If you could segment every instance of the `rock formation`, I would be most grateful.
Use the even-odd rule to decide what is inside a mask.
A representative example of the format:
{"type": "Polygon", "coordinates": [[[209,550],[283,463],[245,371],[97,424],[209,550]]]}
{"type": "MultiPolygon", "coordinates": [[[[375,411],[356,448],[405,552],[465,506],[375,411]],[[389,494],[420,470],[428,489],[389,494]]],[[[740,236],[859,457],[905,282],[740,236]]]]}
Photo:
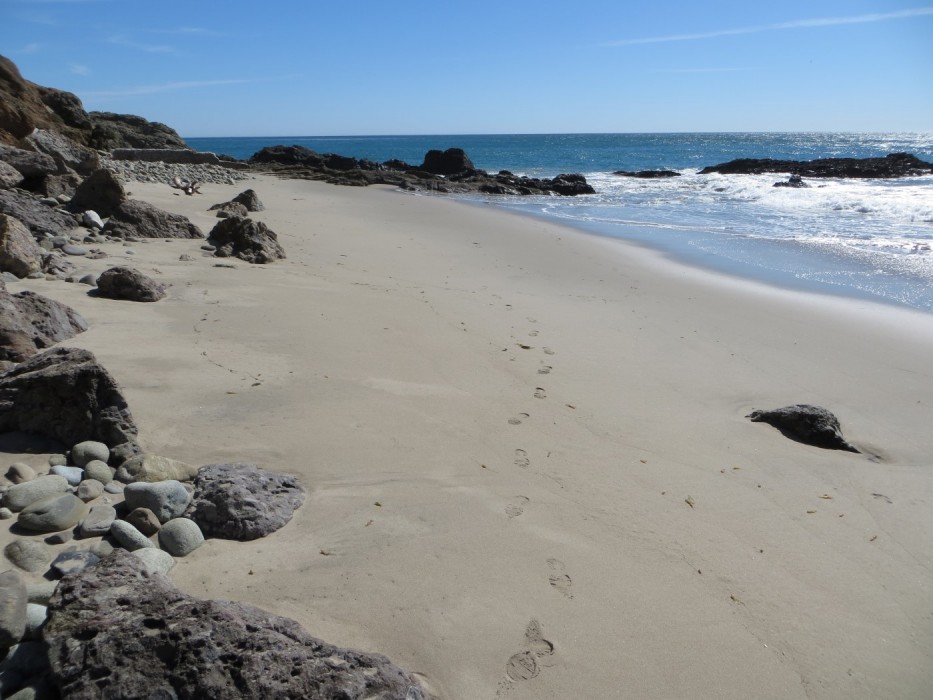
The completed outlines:
{"type": "Polygon", "coordinates": [[[799,442],[823,448],[857,452],[861,452],[844,439],[838,419],[830,411],[821,407],[803,404],[799,404],[771,410],[756,410],[747,416],[752,422],[765,422],[776,428],[787,437],[799,442]]]}
{"type": "Polygon", "coordinates": [[[219,257],[236,257],[254,264],[266,264],[286,257],[284,250],[277,240],[277,235],[263,223],[238,216],[229,216],[216,224],[209,234],[208,241],[217,248],[215,254],[219,257]]]}
{"type": "Polygon", "coordinates": [[[933,173],[933,163],[923,161],[910,154],[904,153],[894,153],[881,158],[832,158],[803,161],[764,159],[738,159],[701,169],[700,174],[720,173],[729,174],[789,173],[812,178],[895,178],[933,173]]]}
{"type": "Polygon", "coordinates": [[[76,311],[61,303],[29,291],[23,291],[16,294],[10,294],[0,279],[0,360],[21,362],[54,344],[73,337],[88,329],[88,324],[76,311]]]}
{"type": "Polygon", "coordinates": [[[118,266],[104,271],[97,280],[97,292],[100,296],[112,299],[140,302],[155,302],[165,297],[165,286],[159,283],[135,269],[118,266]]]}
{"type": "Polygon", "coordinates": [[[104,234],[125,238],[131,237],[150,238],[176,238],[195,239],[204,237],[200,229],[184,216],[167,212],[144,201],[127,199],[114,210],[104,229],[104,234]]]}

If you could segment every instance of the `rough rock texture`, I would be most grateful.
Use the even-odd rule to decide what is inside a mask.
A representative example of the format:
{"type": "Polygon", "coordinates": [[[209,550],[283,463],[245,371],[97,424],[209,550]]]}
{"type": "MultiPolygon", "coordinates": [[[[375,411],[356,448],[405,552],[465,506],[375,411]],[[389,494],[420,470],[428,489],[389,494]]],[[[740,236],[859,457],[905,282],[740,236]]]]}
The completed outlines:
{"type": "Polygon", "coordinates": [[[263,223],[247,218],[232,216],[217,223],[209,234],[208,241],[217,248],[215,254],[219,257],[236,257],[254,264],[263,264],[286,258],[284,250],[278,242],[276,234],[263,223]]]}
{"type": "Polygon", "coordinates": [[[10,165],[25,178],[32,179],[41,178],[58,172],[58,166],[53,158],[49,155],[8,145],[0,145],[0,160],[10,165]]]}
{"type": "Polygon", "coordinates": [[[204,237],[201,231],[184,216],[167,212],[145,202],[129,199],[122,203],[112,212],[111,217],[104,229],[104,233],[118,237],[173,238],[198,239],[204,237]]]}
{"type": "Polygon", "coordinates": [[[214,153],[193,151],[185,147],[183,149],[173,148],[124,148],[114,149],[111,154],[111,158],[115,160],[125,160],[149,162],[157,162],[177,164],[201,164],[218,165],[222,162],[214,153]]]}
{"type": "Polygon", "coordinates": [[[38,129],[23,139],[22,143],[38,152],[45,153],[55,161],[60,173],[74,171],[81,175],[88,175],[99,167],[99,157],[96,151],[80,144],[65,135],[42,129],[38,129]]]}
{"type": "Polygon", "coordinates": [[[436,150],[429,150],[426,154],[420,169],[433,174],[444,175],[451,175],[467,171],[473,171],[477,169],[462,148],[450,148],[444,151],[436,150]]]}
{"type": "Polygon", "coordinates": [[[252,189],[247,189],[236,196],[230,201],[241,204],[250,212],[256,212],[263,211],[265,207],[259,198],[257,193],[252,189]]]}
{"type": "Polygon", "coordinates": [[[35,197],[9,190],[0,190],[0,212],[11,216],[26,225],[33,234],[50,233],[55,236],[66,236],[78,225],[72,215],[59,209],[53,208],[41,203],[35,197]]]}
{"type": "Polygon", "coordinates": [[[804,177],[821,178],[894,178],[933,173],[933,163],[923,161],[910,154],[904,153],[894,153],[882,158],[832,158],[801,161],[766,159],[739,159],[704,168],[699,174],[721,173],[732,174],[793,173],[804,177]]]}
{"type": "Polygon", "coordinates": [[[166,287],[135,269],[118,266],[104,271],[97,280],[97,291],[100,296],[113,299],[141,302],[154,302],[164,298],[166,287]]]}
{"type": "Polygon", "coordinates": [[[126,199],[126,194],[121,179],[114,173],[107,169],[101,168],[92,173],[76,190],[67,208],[73,212],[83,212],[87,210],[93,210],[101,217],[110,217],[126,199]]]}
{"type": "Polygon", "coordinates": [[[285,525],[296,509],[303,504],[305,493],[295,477],[268,472],[260,469],[255,464],[227,463],[202,466],[194,482],[195,490],[191,505],[185,515],[199,525],[205,536],[245,541],[264,537],[285,525]]]}
{"type": "Polygon", "coordinates": [[[19,185],[23,182],[24,177],[15,167],[0,159],[0,188],[9,189],[19,185]]]}
{"type": "Polygon", "coordinates": [[[142,453],[127,458],[117,470],[116,478],[124,483],[141,482],[154,482],[167,480],[190,481],[197,476],[198,468],[181,461],[151,453],[142,453]]]}
{"type": "Polygon", "coordinates": [[[0,376],[0,432],[17,431],[48,437],[69,446],[88,439],[99,441],[111,446],[135,440],[138,431],[126,401],[113,377],[98,362],[90,351],[74,348],[54,348],[31,358],[0,376]]]}
{"type": "Polygon", "coordinates": [[[680,173],[676,171],[661,169],[663,170],[652,170],[630,171],[621,170],[612,172],[614,175],[644,179],[655,179],[675,177],[679,177],[680,173]]]}
{"type": "Polygon", "coordinates": [[[20,641],[26,629],[28,597],[26,587],[21,577],[13,570],[0,573],[0,649],[4,650],[20,641]]]}
{"type": "Polygon", "coordinates": [[[72,337],[88,329],[88,325],[84,318],[68,306],[30,291],[23,291],[16,294],[9,294],[0,280],[0,360],[20,362],[57,343],[72,337]]]}
{"type": "Polygon", "coordinates": [[[25,277],[40,270],[41,264],[42,250],[29,230],[22,222],[5,214],[0,214],[0,272],[9,272],[20,278],[25,277]]]}
{"type": "Polygon", "coordinates": [[[182,138],[174,130],[162,123],[149,121],[140,116],[105,112],[90,112],[89,116],[93,124],[90,145],[99,150],[111,150],[121,148],[133,148],[152,149],[173,148],[186,149],[187,146],[182,138]]]}
{"type": "Polygon", "coordinates": [[[227,202],[212,206],[209,210],[218,212],[216,213],[217,218],[227,218],[231,216],[248,217],[249,213],[248,209],[242,204],[235,202],[227,202]]]}
{"type": "Polygon", "coordinates": [[[199,600],[180,592],[167,577],[142,570],[132,555],[117,550],[94,567],[61,580],[50,601],[44,635],[48,647],[53,679],[62,696],[74,700],[97,698],[161,698],[229,700],[248,698],[301,698],[305,700],[428,700],[417,680],[384,657],[335,647],[311,636],[294,621],[275,616],[248,605],[231,602],[199,600]]]}
{"type": "Polygon", "coordinates": [[[747,416],[752,422],[765,422],[776,428],[787,437],[799,442],[823,448],[859,452],[859,450],[844,439],[838,419],[830,411],[821,407],[803,404],[799,404],[771,410],[756,410],[747,416]]]}

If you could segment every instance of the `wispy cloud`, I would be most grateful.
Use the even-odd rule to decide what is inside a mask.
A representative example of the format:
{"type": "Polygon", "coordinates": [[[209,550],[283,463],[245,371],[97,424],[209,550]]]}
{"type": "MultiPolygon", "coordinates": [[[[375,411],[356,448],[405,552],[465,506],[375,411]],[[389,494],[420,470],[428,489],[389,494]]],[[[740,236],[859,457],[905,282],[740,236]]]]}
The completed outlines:
{"type": "Polygon", "coordinates": [[[91,74],[91,69],[87,66],[83,64],[73,63],[69,64],[70,73],[82,76],[87,76],[91,74]]]}
{"type": "Polygon", "coordinates": [[[151,53],[174,53],[177,51],[176,47],[166,44],[149,44],[136,41],[125,35],[119,34],[108,37],[107,42],[116,45],[151,53]]]}
{"type": "Polygon", "coordinates": [[[832,17],[790,21],[772,24],[694,33],[625,39],[601,44],[602,46],[613,47],[700,40],[803,28],[810,28],[872,23],[891,20],[933,15],[933,6],[885,13],[876,13],[844,17],[832,17]]]}
{"type": "Polygon", "coordinates": [[[32,42],[27,44],[16,50],[13,50],[11,53],[18,55],[28,55],[37,53],[43,49],[43,44],[36,42],[32,42]]]}
{"type": "Polygon", "coordinates": [[[136,96],[216,86],[250,83],[257,81],[246,79],[230,79],[226,80],[182,81],[151,85],[143,85],[111,90],[82,92],[82,96],[93,98],[103,98],[136,96]]]}
{"type": "Polygon", "coordinates": [[[160,30],[154,30],[154,33],[181,36],[203,36],[216,37],[223,36],[220,32],[202,27],[181,26],[175,28],[160,30]]]}

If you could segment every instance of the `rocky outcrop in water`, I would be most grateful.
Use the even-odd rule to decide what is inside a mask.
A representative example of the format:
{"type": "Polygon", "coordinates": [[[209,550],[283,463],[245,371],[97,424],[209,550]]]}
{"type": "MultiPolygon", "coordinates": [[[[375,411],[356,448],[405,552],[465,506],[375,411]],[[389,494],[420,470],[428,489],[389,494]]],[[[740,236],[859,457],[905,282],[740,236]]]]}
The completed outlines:
{"type": "Polygon", "coordinates": [[[665,178],[678,177],[681,175],[679,172],[670,170],[652,170],[630,171],[619,170],[614,172],[613,174],[619,176],[630,177],[642,179],[660,179],[665,178]]]}
{"type": "Polygon", "coordinates": [[[928,174],[933,173],[933,163],[922,161],[911,154],[903,153],[894,153],[881,158],[833,158],[804,161],[765,159],[738,159],[701,169],[700,174],[720,173],[725,174],[745,174],[788,173],[810,178],[896,178],[928,174]]]}

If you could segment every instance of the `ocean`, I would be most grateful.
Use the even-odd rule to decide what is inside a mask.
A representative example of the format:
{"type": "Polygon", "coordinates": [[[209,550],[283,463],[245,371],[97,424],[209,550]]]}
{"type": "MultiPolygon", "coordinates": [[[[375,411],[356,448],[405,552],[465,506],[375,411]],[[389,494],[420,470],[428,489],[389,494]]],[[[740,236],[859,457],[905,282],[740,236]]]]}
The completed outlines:
{"type": "Polygon", "coordinates": [[[832,157],[865,158],[906,151],[933,163],[933,134],[772,133],[671,134],[448,135],[417,136],[185,138],[190,147],[245,159],[265,146],[297,144],[322,153],[334,153],[381,162],[395,158],[418,165],[428,149],[463,148],[476,166],[493,173],[503,169],[518,174],[549,177],[562,173],[583,173],[598,193],[579,197],[504,197],[473,195],[466,198],[556,220],[591,233],[633,241],[659,250],[682,262],[785,287],[902,305],[933,313],[933,175],[890,180],[811,179],[807,189],[773,187],[787,175],[698,175],[699,169],[737,158],[767,158],[805,160],[832,157]],[[613,175],[614,170],[634,170],[675,169],[681,177],[645,180],[613,175]]]}

